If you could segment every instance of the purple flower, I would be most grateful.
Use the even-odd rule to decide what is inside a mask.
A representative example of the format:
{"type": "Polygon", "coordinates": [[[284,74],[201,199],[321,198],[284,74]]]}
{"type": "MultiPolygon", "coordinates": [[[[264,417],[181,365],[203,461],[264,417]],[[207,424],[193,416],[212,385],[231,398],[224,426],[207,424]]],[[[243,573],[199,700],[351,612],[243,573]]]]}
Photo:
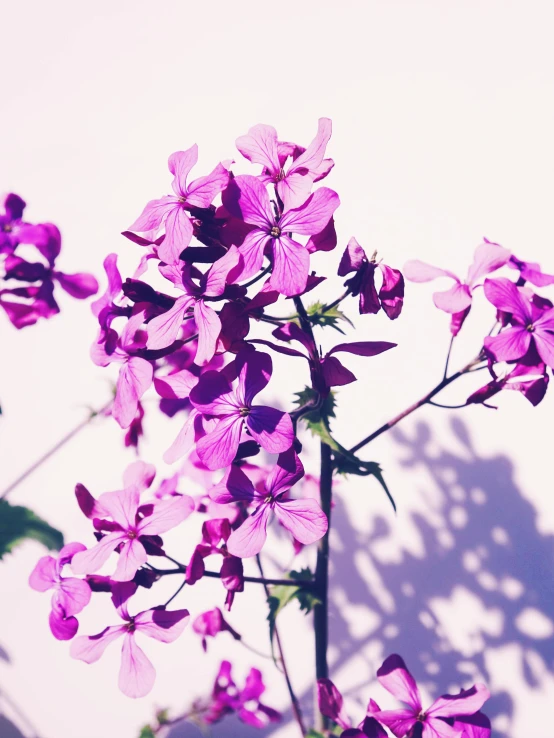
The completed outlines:
{"type": "Polygon", "coordinates": [[[184,290],[185,294],[177,299],[170,310],[152,319],[147,326],[148,338],[147,349],[158,349],[167,347],[175,341],[187,312],[192,311],[198,330],[198,343],[195,362],[200,365],[206,364],[213,358],[221,329],[221,321],[216,312],[202,298],[222,296],[229,274],[239,263],[240,255],[236,247],[232,246],[224,256],[215,262],[203,278],[199,287],[191,280],[189,264],[185,266],[182,272],[182,281],[176,283],[177,288],[184,290]]]}
{"type": "Polygon", "coordinates": [[[534,349],[520,360],[511,371],[501,378],[497,377],[492,366],[488,369],[494,377],[491,381],[476,391],[467,399],[466,404],[482,404],[488,407],[495,407],[487,404],[488,400],[503,390],[519,391],[533,406],[537,406],[545,396],[548,386],[549,378],[545,364],[540,361],[534,349]]]}
{"type": "Polygon", "coordinates": [[[63,567],[71,562],[76,553],[87,550],[83,544],[75,542],[66,545],[62,548],[57,557],[49,556],[42,557],[37,563],[29,578],[29,586],[36,591],[43,592],[53,589],[52,602],[52,608],[49,618],[50,629],[57,640],[68,640],[74,637],[78,629],[78,622],[75,616],[83,610],[90,601],[91,593],[90,587],[85,580],[62,576],[63,567]]]}
{"type": "Polygon", "coordinates": [[[323,678],[318,680],[317,684],[319,709],[322,714],[332,720],[343,729],[340,738],[387,738],[386,732],[372,716],[373,713],[379,711],[379,706],[371,699],[369,703],[366,716],[358,728],[352,728],[343,706],[343,697],[339,691],[330,679],[323,678]]]}
{"type": "Polygon", "coordinates": [[[239,250],[245,262],[240,279],[248,279],[260,270],[266,248],[270,249],[273,259],[273,269],[270,281],[272,288],[289,297],[304,292],[308,280],[310,255],[306,247],[291,238],[288,234],[311,235],[318,234],[326,227],[339,204],[338,195],[332,190],[322,187],[312,194],[301,207],[286,210],[280,215],[274,215],[265,185],[255,177],[248,175],[242,175],[233,180],[240,191],[240,195],[238,204],[244,220],[256,227],[247,234],[239,250]]]}
{"type": "Polygon", "coordinates": [[[141,492],[151,484],[152,478],[148,472],[152,467],[141,462],[136,462],[129,466],[124,477],[124,490],[104,493],[94,503],[94,508],[88,514],[111,518],[111,521],[102,521],[109,532],[92,548],[76,554],[72,562],[73,572],[80,574],[92,574],[101,568],[115,549],[119,549],[119,557],[116,569],[111,578],[116,581],[128,581],[132,579],[140,566],[147,562],[147,552],[141,540],[142,537],[164,533],[178,525],[190,515],[194,508],[194,501],[186,495],[172,497],[162,500],[156,500],[146,506],[139,508],[141,492]]]}
{"type": "Polygon", "coordinates": [[[112,600],[124,624],[108,627],[96,635],[78,637],[71,644],[70,653],[72,657],[90,664],[99,660],[107,647],[116,640],[123,637],[122,658],[119,676],[119,688],[126,696],[134,698],[143,697],[151,691],[155,680],[155,668],[136,642],[136,635],[141,634],[164,643],[171,643],[181,635],[189,618],[189,613],[186,609],[171,611],[160,608],[149,609],[134,616],[128,615],[127,600],[136,592],[136,585],[132,583],[113,585],[112,600]]]}
{"type": "Polygon", "coordinates": [[[333,159],[324,159],[326,146],[331,136],[332,128],[331,119],[321,117],[318,122],[318,133],[307,149],[303,150],[296,146],[278,142],[276,130],[271,126],[260,124],[251,128],[247,135],[239,137],[236,141],[237,148],[250,162],[263,165],[264,169],[260,179],[266,183],[273,182],[286,209],[297,207],[303,203],[309,195],[313,184],[326,176],[334,165],[333,159]],[[285,172],[285,163],[289,156],[293,156],[293,160],[285,172]]]}
{"type": "Polygon", "coordinates": [[[252,404],[255,396],[266,387],[272,373],[272,361],[268,354],[246,349],[233,362],[220,372],[210,371],[204,373],[190,393],[190,402],[203,415],[217,420],[216,427],[198,441],[197,452],[200,459],[209,469],[214,470],[228,466],[234,459],[240,443],[242,431],[245,424],[251,436],[269,453],[279,453],[290,448],[294,439],[294,432],[290,416],[286,413],[270,407],[252,404]],[[238,377],[238,387],[233,389],[230,377],[238,377]]]}
{"type": "Polygon", "coordinates": [[[510,252],[498,244],[489,241],[485,239],[483,244],[479,245],[475,251],[473,263],[469,268],[465,281],[461,280],[452,272],[425,263],[417,260],[408,261],[404,267],[404,274],[409,281],[420,283],[431,281],[440,277],[448,277],[455,282],[450,289],[434,293],[433,299],[437,308],[452,315],[451,326],[452,335],[457,335],[471,307],[473,291],[480,285],[479,280],[486,275],[492,273],[508,263],[510,259],[510,252]]]}
{"type": "Polygon", "coordinates": [[[485,338],[484,345],[487,351],[493,355],[496,361],[513,361],[521,358],[534,346],[541,360],[550,367],[554,368],[554,308],[543,309],[527,298],[523,292],[510,280],[503,278],[493,280],[487,279],[484,285],[485,296],[499,310],[510,315],[511,327],[504,329],[496,336],[485,338]]]}
{"type": "Polygon", "coordinates": [[[478,684],[455,695],[442,695],[427,710],[423,710],[417,685],[401,657],[395,654],[388,657],[377,672],[378,680],[390,693],[409,706],[407,709],[389,710],[372,712],[372,716],[392,731],[397,738],[403,738],[411,733],[419,723],[422,738],[480,738],[487,738],[490,734],[490,722],[478,712],[490,695],[484,684],[478,684]],[[480,715],[475,725],[484,720],[486,724],[482,733],[476,733],[467,717],[480,715]]]}
{"type": "Polygon", "coordinates": [[[403,306],[404,294],[404,279],[400,271],[381,263],[376,263],[374,259],[368,260],[367,255],[355,238],[351,238],[341,259],[338,270],[338,276],[344,276],[355,271],[357,273],[344,283],[348,287],[353,296],[359,295],[359,308],[360,314],[376,314],[382,308],[391,321],[400,315],[403,306]],[[381,287],[378,294],[375,285],[375,272],[377,268],[381,271],[382,279],[381,287]]]}
{"type": "Polygon", "coordinates": [[[527,262],[523,261],[512,255],[508,263],[511,268],[517,269],[520,273],[520,278],[526,282],[530,282],[536,286],[541,287],[549,286],[554,284],[554,275],[545,274],[538,263],[527,262]]]}
{"type": "Polygon", "coordinates": [[[233,464],[220,483],[210,490],[210,498],[219,503],[242,502],[256,505],[256,509],[237,530],[233,531],[227,543],[228,550],[233,554],[242,558],[248,558],[260,552],[266,540],[267,526],[271,513],[274,512],[279,521],[300,543],[307,544],[313,543],[324,536],[328,527],[328,521],[316,500],[309,498],[292,500],[286,498],[285,493],[304,476],[304,468],[293,448],[279,455],[277,462],[263,484],[257,489],[243,471],[233,464]]]}
{"type": "Polygon", "coordinates": [[[241,721],[256,728],[263,728],[271,722],[278,722],[281,718],[280,713],[262,703],[260,699],[265,690],[261,672],[253,667],[247,676],[244,688],[239,690],[231,675],[231,662],[223,661],[221,665],[215,682],[209,707],[204,717],[204,721],[210,725],[218,722],[227,715],[236,713],[241,721]]]}
{"type": "Polygon", "coordinates": [[[210,174],[187,183],[188,176],[198,159],[198,148],[196,144],[186,151],[175,152],[169,157],[168,166],[170,171],[174,176],[172,187],[175,194],[165,196],[160,199],[149,201],[139,218],[128,229],[132,231],[147,232],[165,226],[165,237],[158,249],[160,259],[170,265],[178,263],[180,254],[190,243],[193,233],[193,224],[184,209],[192,207],[207,208],[228,183],[229,173],[222,164],[218,164],[210,174]]]}
{"type": "Polygon", "coordinates": [[[192,627],[195,633],[202,636],[202,646],[204,651],[207,651],[207,637],[215,638],[216,635],[222,632],[229,632],[235,640],[241,640],[241,635],[234,630],[224,618],[221,609],[217,608],[204,612],[197,616],[193,622],[192,627]]]}

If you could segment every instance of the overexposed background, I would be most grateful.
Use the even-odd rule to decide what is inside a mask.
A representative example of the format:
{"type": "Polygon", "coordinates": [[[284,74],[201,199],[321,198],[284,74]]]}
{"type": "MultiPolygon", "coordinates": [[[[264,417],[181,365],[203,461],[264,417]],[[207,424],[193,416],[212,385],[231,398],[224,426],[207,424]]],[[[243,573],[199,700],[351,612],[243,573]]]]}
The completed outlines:
{"type": "MultiPolygon", "coordinates": [[[[259,121],[275,125],[281,138],[308,145],[323,114],[333,119],[334,133],[327,151],[337,165],[325,183],[340,193],[338,252],[313,259],[318,271],[333,274],[343,247],[352,235],[395,267],[414,257],[464,272],[483,235],[554,272],[553,6],[546,1],[470,0],[463,2],[376,0],[249,2],[48,2],[22,0],[2,5],[0,188],[25,197],[30,221],[51,220],[61,227],[65,244],[59,266],[66,271],[91,270],[101,278],[104,255],[117,250],[124,275],[134,268],[141,250],[119,235],[137,216],[147,200],[169,192],[168,154],[197,142],[200,149],[199,175],[235,155],[234,140],[259,121]]],[[[398,650],[431,696],[481,678],[490,685],[495,738],[523,735],[549,738],[554,690],[552,431],[553,394],[536,410],[515,394],[500,398],[498,412],[476,407],[455,414],[434,408],[422,411],[366,451],[382,463],[399,508],[396,518],[375,483],[358,478],[337,490],[331,661],[336,683],[347,692],[353,719],[360,720],[370,694],[386,708],[394,703],[373,681],[383,656],[398,650]]],[[[25,735],[33,733],[13,711],[16,704],[41,738],[135,738],[155,706],[181,707],[209,689],[221,657],[233,659],[240,680],[251,663],[265,671],[269,703],[287,711],[287,693],[273,668],[221,635],[204,659],[198,640],[189,629],[175,645],[147,644],[159,676],[153,693],[133,703],[117,691],[118,647],[90,668],[69,658],[67,645],[53,640],[47,627],[48,598],[28,589],[26,579],[42,549],[28,542],[0,566],[0,693],[1,707],[25,735]]],[[[2,488],[108,395],[107,376],[87,358],[97,328],[87,305],[61,297],[62,313],[52,321],[18,332],[2,319],[0,462],[2,488]]],[[[449,337],[447,317],[433,308],[430,287],[409,285],[404,315],[393,324],[383,316],[357,318],[355,338],[397,341],[400,347],[379,358],[346,360],[362,381],[341,390],[337,437],[352,444],[424,393],[440,377],[449,337]]],[[[91,541],[90,529],[73,500],[73,486],[80,480],[96,494],[118,487],[125,465],[134,459],[114,421],[94,424],[12,494],[11,501],[30,505],[73,540],[91,541]]],[[[309,707],[313,660],[309,621],[291,610],[282,616],[283,634],[297,689],[309,707]]],[[[252,642],[266,649],[263,595],[253,587],[237,600],[230,621],[252,642]]],[[[158,465],[178,426],[162,419],[148,422],[143,458],[158,465]]],[[[176,603],[196,613],[221,602],[221,590],[211,582],[182,593],[176,603]]],[[[266,396],[288,399],[308,379],[276,359],[277,372],[266,396]]],[[[477,311],[453,357],[453,366],[471,359],[488,318],[477,311]]],[[[106,603],[83,613],[81,632],[98,632],[112,616],[106,603]]],[[[186,541],[181,533],[166,537],[186,553],[197,542],[195,527],[186,541]]],[[[445,392],[446,402],[464,401],[471,385],[445,392]]],[[[215,736],[247,736],[247,730],[222,724],[215,736]]],[[[291,723],[274,732],[277,738],[295,737],[298,730],[291,723]]],[[[11,738],[6,722],[0,718],[0,737],[11,738]]],[[[346,311],[356,317],[354,300],[346,311]]]]}

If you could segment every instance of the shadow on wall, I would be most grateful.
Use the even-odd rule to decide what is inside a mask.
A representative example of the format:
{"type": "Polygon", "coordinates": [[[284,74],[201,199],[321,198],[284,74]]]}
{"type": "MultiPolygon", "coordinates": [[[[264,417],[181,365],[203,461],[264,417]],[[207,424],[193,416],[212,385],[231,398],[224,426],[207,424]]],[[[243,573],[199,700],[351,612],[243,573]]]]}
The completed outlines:
{"type": "MultiPolygon", "coordinates": [[[[332,600],[330,618],[330,637],[340,656],[333,665],[334,674],[353,658],[364,658],[365,647],[374,644],[384,654],[401,653],[416,678],[435,696],[471,683],[475,672],[490,682],[489,659],[493,650],[512,645],[518,650],[522,677],[531,688],[539,688],[544,672],[554,673],[554,579],[552,575],[554,536],[542,536],[537,528],[535,508],[523,498],[513,479],[514,467],[507,457],[480,458],[475,452],[465,423],[454,418],[450,426],[461,447],[459,455],[437,447],[427,423],[418,423],[412,438],[398,430],[390,434],[401,450],[400,465],[411,472],[418,492],[426,479],[432,479],[428,513],[407,513],[419,536],[423,554],[416,556],[404,550],[396,562],[388,562],[380,555],[391,532],[390,520],[377,516],[369,533],[354,533],[339,497],[333,513],[333,526],[340,542],[332,551],[332,600]],[[354,637],[344,614],[356,609],[367,613],[370,632],[363,637],[354,637]]],[[[487,703],[485,711],[493,721],[495,738],[511,738],[512,694],[497,691],[487,703]]],[[[311,713],[310,693],[301,697],[306,716],[311,713]]],[[[363,695],[366,702],[370,695],[361,683],[350,692],[363,695]]],[[[367,661],[372,673],[381,665],[367,661]]]]}

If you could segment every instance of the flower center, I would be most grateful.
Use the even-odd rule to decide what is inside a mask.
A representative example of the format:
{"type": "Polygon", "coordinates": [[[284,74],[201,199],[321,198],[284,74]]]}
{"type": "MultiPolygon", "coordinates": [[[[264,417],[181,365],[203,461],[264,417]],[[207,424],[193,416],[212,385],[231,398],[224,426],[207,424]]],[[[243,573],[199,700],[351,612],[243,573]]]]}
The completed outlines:
{"type": "Polygon", "coordinates": [[[6,224],[2,226],[2,231],[6,233],[8,233],[12,232],[13,229],[11,225],[7,224],[6,224]]]}
{"type": "Polygon", "coordinates": [[[128,632],[133,633],[135,630],[135,625],[134,620],[132,620],[127,624],[126,628],[128,632]]]}
{"type": "Polygon", "coordinates": [[[526,326],[526,330],[530,333],[533,333],[534,331],[534,325],[531,323],[526,326]]]}
{"type": "Polygon", "coordinates": [[[423,722],[425,722],[426,716],[424,712],[422,710],[417,716],[417,720],[423,722]]]}
{"type": "Polygon", "coordinates": [[[279,238],[281,234],[281,229],[277,226],[275,226],[271,228],[270,235],[274,238],[279,238]]]}
{"type": "Polygon", "coordinates": [[[249,415],[250,411],[250,408],[246,407],[241,407],[239,411],[241,417],[245,417],[249,415]]]}
{"type": "Polygon", "coordinates": [[[132,540],[137,538],[138,533],[134,530],[129,530],[127,533],[127,537],[132,540]]]}
{"type": "Polygon", "coordinates": [[[283,168],[281,168],[276,178],[276,181],[281,181],[285,179],[285,173],[283,168]]]}

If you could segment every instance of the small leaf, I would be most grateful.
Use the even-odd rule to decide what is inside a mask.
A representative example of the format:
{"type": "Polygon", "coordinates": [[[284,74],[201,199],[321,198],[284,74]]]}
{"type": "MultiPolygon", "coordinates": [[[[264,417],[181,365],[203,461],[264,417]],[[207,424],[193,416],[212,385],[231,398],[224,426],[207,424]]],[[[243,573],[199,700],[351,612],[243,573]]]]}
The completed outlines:
{"type": "Polygon", "coordinates": [[[62,548],[64,542],[62,533],[48,524],[31,510],[22,506],[13,506],[5,500],[0,500],[0,559],[5,554],[12,551],[14,547],[26,539],[37,540],[50,550],[58,550],[62,548]]]}
{"type": "MultiPolygon", "coordinates": [[[[270,588],[270,595],[267,600],[269,608],[269,613],[267,618],[270,628],[270,641],[273,655],[273,641],[275,630],[276,618],[281,611],[294,600],[298,601],[301,611],[307,613],[311,612],[315,605],[320,604],[320,600],[315,596],[312,590],[301,586],[297,587],[284,585],[275,585],[270,588]]],[[[313,580],[313,574],[309,568],[305,568],[300,571],[291,571],[288,576],[292,579],[300,582],[313,580]]]]}
{"type": "Polygon", "coordinates": [[[139,734],[138,738],[156,738],[155,734],[153,730],[149,725],[145,725],[141,730],[140,734],[139,734]]]}
{"type": "Polygon", "coordinates": [[[312,729],[307,733],[306,738],[324,738],[326,737],[322,734],[318,732],[313,729],[312,729]]]}
{"type": "Polygon", "coordinates": [[[344,331],[338,325],[339,321],[347,322],[350,326],[354,327],[350,320],[343,312],[339,310],[337,306],[326,308],[326,305],[320,302],[316,302],[307,307],[307,313],[312,324],[324,327],[328,326],[333,328],[344,335],[344,331]]]}

